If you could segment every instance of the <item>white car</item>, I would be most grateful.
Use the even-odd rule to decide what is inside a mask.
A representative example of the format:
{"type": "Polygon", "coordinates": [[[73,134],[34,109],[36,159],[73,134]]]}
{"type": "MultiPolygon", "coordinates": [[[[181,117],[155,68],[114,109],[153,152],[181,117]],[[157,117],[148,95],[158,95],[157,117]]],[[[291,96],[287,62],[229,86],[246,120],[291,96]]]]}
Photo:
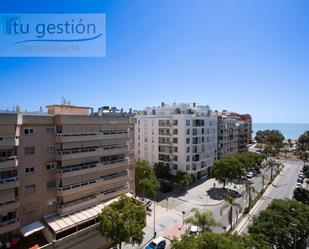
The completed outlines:
{"type": "Polygon", "coordinates": [[[165,249],[166,245],[166,242],[164,238],[163,237],[159,237],[155,239],[145,248],[148,249],[165,249]]]}
{"type": "Polygon", "coordinates": [[[247,178],[250,178],[254,177],[254,173],[252,172],[248,172],[247,174],[247,178]]]}
{"type": "Polygon", "coordinates": [[[302,188],[302,184],[301,183],[297,183],[296,188],[302,188]]]}
{"type": "Polygon", "coordinates": [[[200,227],[192,225],[190,228],[189,235],[199,235],[202,231],[202,229],[200,227]]]}

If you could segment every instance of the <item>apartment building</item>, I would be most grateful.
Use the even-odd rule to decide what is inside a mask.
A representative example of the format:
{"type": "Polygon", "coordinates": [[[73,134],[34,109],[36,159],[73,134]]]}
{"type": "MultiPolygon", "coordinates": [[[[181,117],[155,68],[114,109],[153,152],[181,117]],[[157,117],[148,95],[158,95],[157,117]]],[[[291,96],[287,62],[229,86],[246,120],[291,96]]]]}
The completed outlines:
{"type": "Polygon", "coordinates": [[[207,106],[200,106],[193,103],[192,105],[186,104],[177,104],[167,105],[163,103],[159,107],[147,108],[143,111],[135,116],[137,121],[135,128],[135,154],[136,158],[148,160],[151,164],[158,163],[169,166],[171,174],[175,175],[179,171],[187,172],[195,178],[199,178],[208,174],[209,170],[217,156],[217,118],[210,115],[210,108],[207,106]]]}
{"type": "Polygon", "coordinates": [[[223,114],[228,117],[237,121],[237,127],[238,125],[237,132],[237,138],[238,152],[243,152],[248,151],[248,145],[252,143],[252,132],[253,134],[252,127],[252,119],[251,115],[247,114],[239,114],[239,113],[223,111],[223,114]]]}
{"type": "Polygon", "coordinates": [[[234,154],[234,153],[238,152],[238,132],[239,124],[237,120],[237,119],[230,117],[226,115],[226,111],[221,113],[214,113],[217,115],[218,119],[218,159],[219,159],[225,156],[234,154]]]}
{"type": "Polygon", "coordinates": [[[88,107],[79,107],[65,103],[61,105],[54,105],[48,106],[48,113],[29,114],[25,113],[0,113],[0,170],[1,174],[0,185],[0,237],[2,243],[13,243],[19,241],[16,245],[30,241],[35,237],[35,241],[41,241],[48,248],[104,248],[109,245],[102,239],[97,230],[99,220],[98,216],[104,206],[115,200],[120,195],[134,193],[134,119],[131,113],[120,112],[113,108],[104,107],[95,113],[88,107]]]}

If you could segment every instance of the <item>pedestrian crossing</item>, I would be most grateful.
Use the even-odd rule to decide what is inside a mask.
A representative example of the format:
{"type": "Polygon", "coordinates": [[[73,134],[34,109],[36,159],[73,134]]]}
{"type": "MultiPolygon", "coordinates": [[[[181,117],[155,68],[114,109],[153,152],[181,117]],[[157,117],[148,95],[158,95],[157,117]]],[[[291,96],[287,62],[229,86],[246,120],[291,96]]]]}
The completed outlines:
{"type": "MultiPolygon", "coordinates": [[[[175,208],[175,211],[180,214],[183,215],[183,211],[185,211],[185,216],[193,216],[192,208],[193,210],[193,208],[197,208],[196,205],[192,204],[189,202],[184,202],[184,203],[180,205],[175,208]]],[[[199,207],[198,209],[200,209],[199,207]]]]}

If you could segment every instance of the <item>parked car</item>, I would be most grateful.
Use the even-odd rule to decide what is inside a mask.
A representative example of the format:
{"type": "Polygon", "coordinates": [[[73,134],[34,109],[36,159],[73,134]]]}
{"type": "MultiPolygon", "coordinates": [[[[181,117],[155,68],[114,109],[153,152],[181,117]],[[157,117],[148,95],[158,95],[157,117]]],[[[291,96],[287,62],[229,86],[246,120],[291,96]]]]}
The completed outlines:
{"type": "Polygon", "coordinates": [[[163,237],[159,237],[155,239],[150,243],[148,245],[146,248],[147,249],[165,249],[166,243],[165,239],[163,237]]]}
{"type": "Polygon", "coordinates": [[[304,181],[304,179],[302,178],[298,178],[297,181],[299,183],[303,183],[304,181]]]}
{"type": "Polygon", "coordinates": [[[302,188],[302,183],[298,182],[296,186],[298,188],[302,188]]]}
{"type": "Polygon", "coordinates": [[[303,174],[299,174],[298,177],[299,178],[300,178],[304,179],[304,175],[303,174]]]}
{"type": "Polygon", "coordinates": [[[251,171],[247,173],[247,178],[251,178],[255,176],[254,172],[251,171]]]}
{"type": "Polygon", "coordinates": [[[160,188],[160,191],[163,193],[167,193],[173,190],[174,189],[170,186],[164,186],[160,188]]]}
{"type": "Polygon", "coordinates": [[[202,229],[200,227],[192,225],[190,228],[189,235],[196,236],[194,235],[199,235],[202,231],[202,229]]]}

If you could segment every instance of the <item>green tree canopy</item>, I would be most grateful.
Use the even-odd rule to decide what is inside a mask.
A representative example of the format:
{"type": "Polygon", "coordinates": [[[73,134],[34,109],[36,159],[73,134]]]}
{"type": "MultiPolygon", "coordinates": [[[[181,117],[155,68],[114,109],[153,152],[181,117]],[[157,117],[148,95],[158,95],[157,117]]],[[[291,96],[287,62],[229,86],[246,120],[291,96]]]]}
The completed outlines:
{"type": "Polygon", "coordinates": [[[169,180],[171,178],[170,169],[168,165],[164,165],[161,163],[156,163],[154,166],[154,172],[157,178],[160,179],[165,179],[169,180]]]}
{"type": "Polygon", "coordinates": [[[256,236],[260,237],[275,247],[279,249],[294,249],[294,237],[296,237],[296,249],[306,249],[308,245],[309,241],[309,206],[294,200],[273,200],[271,204],[254,219],[251,227],[249,227],[249,233],[256,236]]]}
{"type": "Polygon", "coordinates": [[[222,215],[224,210],[227,209],[228,209],[228,217],[230,228],[231,231],[233,227],[233,213],[236,212],[236,217],[238,217],[238,214],[242,209],[241,205],[231,196],[227,195],[226,197],[225,195],[225,204],[221,207],[220,212],[221,216],[222,215]]]}
{"type": "Polygon", "coordinates": [[[294,199],[307,205],[309,205],[309,191],[304,188],[296,188],[293,193],[293,197],[294,199]]]}
{"type": "Polygon", "coordinates": [[[154,173],[153,167],[150,165],[148,161],[144,160],[138,160],[137,162],[136,160],[135,177],[135,183],[136,193],[142,195],[143,197],[148,196],[148,197],[152,197],[154,196],[156,191],[159,187],[160,185],[154,173]]]}
{"type": "Polygon", "coordinates": [[[227,156],[217,160],[216,160],[211,168],[211,176],[213,177],[219,182],[223,184],[223,188],[225,188],[226,184],[235,180],[239,179],[243,176],[245,175],[245,169],[243,165],[236,157],[232,156],[227,156]]]}
{"type": "Polygon", "coordinates": [[[187,248],[194,249],[271,249],[271,247],[260,239],[252,236],[243,236],[233,235],[226,233],[220,234],[207,232],[195,237],[186,235],[180,240],[173,240],[171,249],[189,249],[187,248]]]}
{"type": "Polygon", "coordinates": [[[175,178],[175,182],[180,185],[183,186],[188,186],[192,181],[192,177],[188,173],[180,171],[177,171],[175,178]]]}
{"type": "Polygon", "coordinates": [[[102,236],[109,240],[113,242],[114,245],[113,248],[120,248],[123,242],[132,244],[132,246],[136,244],[140,245],[143,240],[144,233],[143,229],[146,225],[146,213],[145,208],[143,204],[139,203],[135,200],[126,196],[121,196],[119,201],[116,201],[102,209],[102,213],[100,215],[100,232],[102,236]]]}
{"type": "Polygon", "coordinates": [[[222,227],[223,225],[215,220],[211,211],[209,210],[204,211],[206,212],[200,212],[197,208],[192,209],[192,210],[194,214],[192,217],[189,217],[185,219],[185,223],[188,223],[199,227],[200,229],[201,227],[202,232],[211,232],[211,230],[212,228],[217,226],[222,227]]]}
{"type": "Polygon", "coordinates": [[[303,147],[303,150],[309,150],[309,131],[304,132],[298,139],[298,143],[303,147]]]}
{"type": "Polygon", "coordinates": [[[279,130],[266,130],[262,131],[259,131],[256,133],[255,140],[259,143],[275,146],[278,146],[279,148],[283,146],[283,142],[285,138],[279,130]]]}

